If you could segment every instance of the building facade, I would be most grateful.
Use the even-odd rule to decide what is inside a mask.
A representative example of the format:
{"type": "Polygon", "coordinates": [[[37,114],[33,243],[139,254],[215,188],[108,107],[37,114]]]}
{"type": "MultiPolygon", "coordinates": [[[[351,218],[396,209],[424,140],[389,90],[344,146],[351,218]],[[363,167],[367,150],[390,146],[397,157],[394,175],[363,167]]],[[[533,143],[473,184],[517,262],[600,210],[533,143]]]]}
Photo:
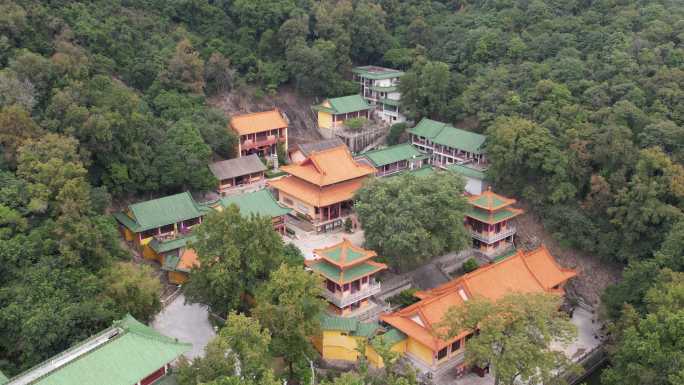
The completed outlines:
{"type": "Polygon", "coordinates": [[[376,169],[375,176],[380,177],[394,175],[402,172],[409,171],[419,170],[428,165],[429,156],[415,147],[408,143],[405,143],[387,147],[382,149],[373,150],[363,153],[355,158],[360,162],[366,163],[376,169]]]}
{"type": "Polygon", "coordinates": [[[150,385],[160,382],[170,372],[170,363],[174,361],[181,355],[191,349],[192,345],[161,334],[128,315],[121,320],[114,322],[113,326],[66,350],[38,365],[8,380],[7,385],[91,384],[110,385],[150,385]]]}
{"type": "Polygon", "coordinates": [[[224,196],[228,193],[238,188],[257,184],[265,180],[265,175],[266,167],[259,158],[257,154],[251,154],[242,157],[216,162],[209,165],[210,170],[218,181],[217,191],[220,195],[224,196]]]}
{"type": "Polygon", "coordinates": [[[278,144],[282,144],[287,152],[288,142],[288,124],[285,116],[277,109],[273,110],[232,116],[230,119],[230,127],[236,134],[239,138],[237,152],[239,157],[254,154],[265,157],[276,154],[278,144]]]}
{"type": "Polygon", "coordinates": [[[470,233],[474,248],[489,256],[496,256],[514,247],[514,241],[517,228],[512,222],[514,218],[523,213],[523,210],[512,207],[516,200],[499,195],[488,189],[482,194],[469,197],[468,202],[470,207],[466,214],[466,226],[470,233]]]}
{"type": "Polygon", "coordinates": [[[371,296],[379,293],[381,288],[380,284],[375,278],[377,274],[387,268],[385,264],[374,262],[373,258],[377,256],[375,252],[352,245],[349,240],[345,239],[340,243],[323,249],[314,250],[315,259],[306,261],[309,268],[322,277],[324,281],[323,288],[324,296],[329,304],[329,311],[335,315],[342,316],[350,316],[366,309],[370,304],[369,300],[371,296]]]}
{"type": "Polygon", "coordinates": [[[401,94],[399,90],[399,85],[400,79],[405,73],[398,70],[375,66],[361,66],[352,69],[353,79],[359,83],[361,94],[366,101],[371,105],[375,107],[375,114],[381,120],[389,124],[393,124],[406,121],[406,118],[402,112],[401,103],[401,94]]]}
{"type": "Polygon", "coordinates": [[[424,118],[414,127],[409,130],[412,144],[422,151],[430,154],[433,165],[440,166],[447,166],[451,164],[467,164],[471,167],[480,168],[486,168],[487,162],[484,145],[485,145],[486,136],[482,135],[454,127],[448,124],[424,118]]]}
{"type": "Polygon", "coordinates": [[[355,161],[346,146],[342,145],[313,153],[299,164],[282,166],[281,170],[288,174],[284,177],[268,181],[268,185],[276,191],[279,203],[293,210],[293,214],[299,219],[311,225],[312,229],[319,232],[326,231],[342,226],[345,219],[352,214],[353,197],[355,192],[361,188],[366,178],[376,172],[374,168],[355,161]]]}

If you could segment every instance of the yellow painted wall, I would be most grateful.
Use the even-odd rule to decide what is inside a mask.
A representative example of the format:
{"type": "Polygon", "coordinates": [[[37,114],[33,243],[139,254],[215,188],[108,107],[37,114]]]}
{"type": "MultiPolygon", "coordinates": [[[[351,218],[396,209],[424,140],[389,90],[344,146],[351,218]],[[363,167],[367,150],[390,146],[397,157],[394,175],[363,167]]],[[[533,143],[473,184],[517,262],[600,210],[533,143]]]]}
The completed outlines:
{"type": "Polygon", "coordinates": [[[127,228],[122,226],[123,228],[124,235],[124,239],[128,242],[135,240],[136,236],[136,234],[131,231],[131,230],[127,228]]]}
{"type": "MultiPolygon", "coordinates": [[[[312,338],[312,343],[321,354],[322,358],[326,360],[336,360],[357,362],[359,354],[357,350],[359,343],[363,341],[365,337],[359,337],[344,335],[339,331],[323,331],[322,337],[318,337],[312,338]]],[[[378,368],[383,368],[384,364],[382,359],[371,345],[366,345],[365,356],[371,366],[378,368]]],[[[400,354],[405,354],[408,340],[403,340],[392,346],[391,350],[400,354]]]]}
{"type": "Polygon", "coordinates": [[[433,358],[433,354],[432,350],[423,344],[419,342],[414,339],[409,337],[406,346],[406,351],[410,353],[415,357],[421,360],[427,365],[432,365],[433,358]]]}
{"type": "Polygon", "coordinates": [[[321,352],[323,359],[329,360],[333,360],[356,361],[358,357],[357,345],[357,338],[351,336],[347,336],[338,331],[323,331],[323,337],[321,347],[322,347],[321,352]]]}
{"type": "Polygon", "coordinates": [[[160,263],[161,264],[163,264],[163,256],[158,255],[149,245],[149,242],[143,244],[142,248],[142,252],[143,256],[145,259],[154,260],[160,263]]]}
{"type": "Polygon", "coordinates": [[[188,277],[187,273],[170,271],[168,273],[168,279],[170,283],[178,285],[183,284],[187,281],[188,277]]]}
{"type": "Polygon", "coordinates": [[[319,127],[323,128],[327,128],[329,129],[333,127],[332,116],[333,115],[329,113],[324,111],[318,111],[318,123],[319,127]]]}

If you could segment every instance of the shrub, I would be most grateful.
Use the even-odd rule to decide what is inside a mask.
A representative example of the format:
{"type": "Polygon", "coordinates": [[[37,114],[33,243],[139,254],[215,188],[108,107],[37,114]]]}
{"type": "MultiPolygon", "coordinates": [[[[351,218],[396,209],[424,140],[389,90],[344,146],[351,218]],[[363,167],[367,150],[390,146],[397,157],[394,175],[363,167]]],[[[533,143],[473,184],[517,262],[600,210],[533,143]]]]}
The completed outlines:
{"type": "Polygon", "coordinates": [[[366,125],[367,121],[368,120],[362,117],[358,117],[360,118],[354,118],[348,119],[344,121],[344,125],[350,130],[355,131],[359,131],[366,125]]]}
{"type": "Polygon", "coordinates": [[[418,291],[414,288],[410,288],[400,292],[400,293],[394,296],[389,299],[389,303],[394,305],[398,305],[403,308],[408,306],[419,301],[419,299],[413,295],[418,291]]]}
{"type": "Polygon", "coordinates": [[[402,136],[405,132],[408,126],[406,122],[398,123],[391,126],[389,133],[386,139],[386,143],[389,145],[394,145],[400,143],[402,136]]]}
{"type": "Polygon", "coordinates": [[[352,228],[352,222],[350,218],[348,217],[347,217],[344,222],[344,228],[345,232],[351,232],[352,228]]]}
{"type": "Polygon", "coordinates": [[[463,263],[462,267],[464,272],[467,273],[471,272],[477,269],[479,266],[478,262],[473,258],[471,257],[463,263]]]}

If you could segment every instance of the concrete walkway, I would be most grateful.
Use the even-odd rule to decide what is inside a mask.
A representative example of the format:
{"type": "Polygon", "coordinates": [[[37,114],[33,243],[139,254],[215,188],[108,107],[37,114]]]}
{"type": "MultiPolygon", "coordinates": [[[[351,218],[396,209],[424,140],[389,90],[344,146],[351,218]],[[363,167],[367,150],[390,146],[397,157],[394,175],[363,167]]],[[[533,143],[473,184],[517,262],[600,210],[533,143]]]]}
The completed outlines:
{"type": "Polygon", "coordinates": [[[186,304],[184,295],[181,294],[160,312],[155,318],[152,323],[152,327],[156,330],[167,336],[176,338],[181,341],[191,343],[193,345],[191,350],[184,355],[190,360],[204,355],[204,348],[210,340],[214,338],[216,334],[212,326],[209,321],[207,307],[199,304],[186,304]]]}

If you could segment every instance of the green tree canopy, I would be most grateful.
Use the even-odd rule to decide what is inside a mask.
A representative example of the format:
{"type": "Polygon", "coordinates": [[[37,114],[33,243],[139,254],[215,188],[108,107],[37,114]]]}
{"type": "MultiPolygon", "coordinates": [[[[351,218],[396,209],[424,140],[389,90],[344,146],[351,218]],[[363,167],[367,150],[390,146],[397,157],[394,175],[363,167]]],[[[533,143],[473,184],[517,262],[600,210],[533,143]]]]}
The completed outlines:
{"type": "Polygon", "coordinates": [[[273,229],[271,219],[257,216],[243,217],[236,206],[232,205],[221,212],[210,213],[196,231],[198,240],[191,246],[197,251],[200,266],[192,269],[186,289],[186,297],[191,301],[207,304],[215,312],[222,315],[233,309],[246,307],[247,296],[255,293],[258,285],[268,279],[270,273],[278,267],[283,260],[283,241],[273,229]]]}
{"type": "Polygon", "coordinates": [[[447,252],[460,250],[466,246],[468,239],[463,223],[467,203],[463,195],[464,181],[459,177],[450,173],[439,173],[419,178],[413,175],[374,179],[356,194],[355,207],[364,230],[366,246],[385,258],[394,269],[404,270],[417,266],[431,257],[447,252]]]}
{"type": "Polygon", "coordinates": [[[561,298],[551,294],[525,294],[511,293],[496,301],[474,298],[460,306],[449,309],[445,317],[444,326],[448,328],[448,336],[453,337],[468,329],[474,331],[472,338],[468,339],[465,345],[467,363],[483,367],[491,365],[497,385],[529,384],[548,383],[559,380],[556,376],[558,372],[570,368],[571,364],[565,353],[551,348],[551,342],[568,344],[576,337],[576,330],[566,314],[558,311],[561,298]]]}
{"type": "Polygon", "coordinates": [[[271,274],[270,278],[259,290],[256,297],[256,306],[253,311],[255,317],[259,319],[262,324],[270,330],[272,336],[271,349],[274,355],[283,357],[289,368],[289,377],[294,379],[294,364],[313,358],[313,352],[309,338],[320,332],[320,323],[319,318],[326,305],[321,296],[322,284],[317,276],[305,271],[302,266],[294,267],[283,264],[271,274]]]}

